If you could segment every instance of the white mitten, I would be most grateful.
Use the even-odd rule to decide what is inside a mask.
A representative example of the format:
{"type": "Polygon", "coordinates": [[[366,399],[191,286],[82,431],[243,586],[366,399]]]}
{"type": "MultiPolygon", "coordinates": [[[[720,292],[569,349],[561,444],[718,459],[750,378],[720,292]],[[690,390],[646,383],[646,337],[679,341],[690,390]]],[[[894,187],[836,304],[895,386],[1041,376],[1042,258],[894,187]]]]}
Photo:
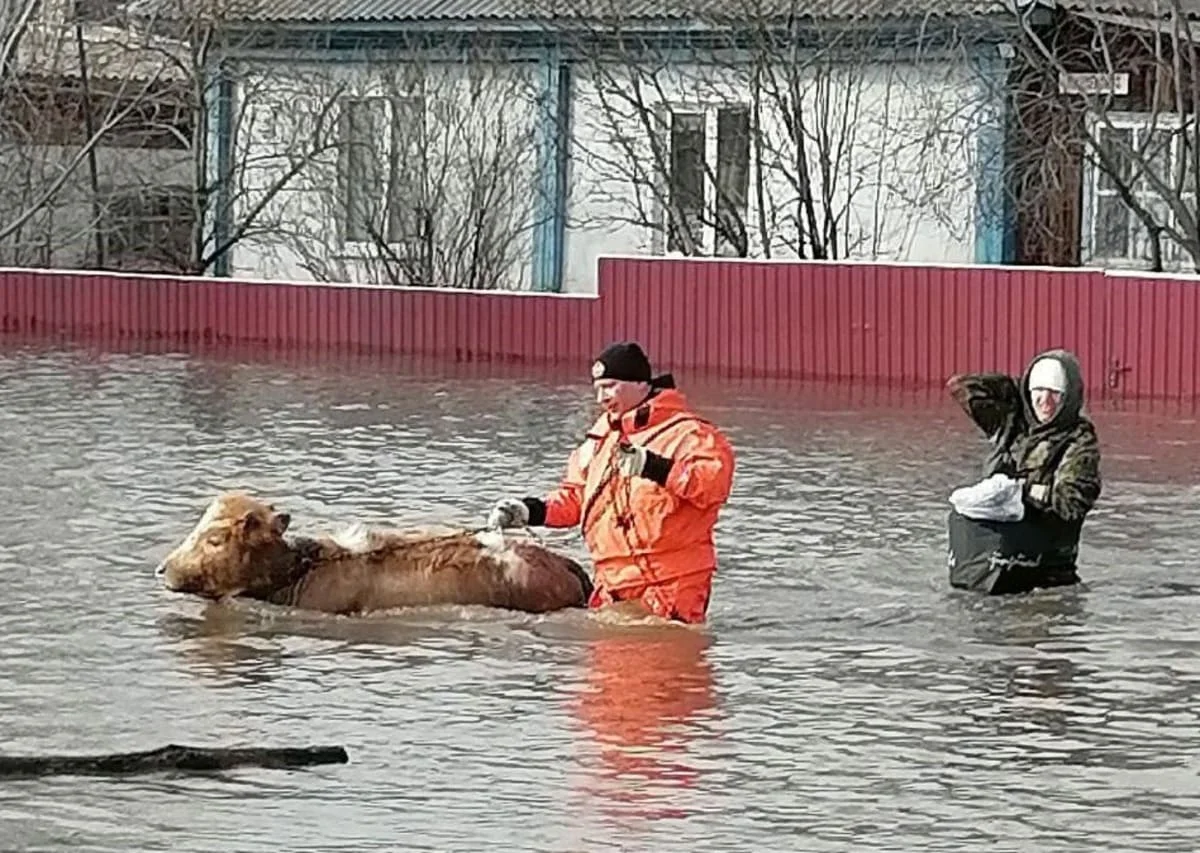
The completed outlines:
{"type": "Polygon", "coordinates": [[[1048,502],[1050,488],[1048,484],[1035,484],[1029,487],[1028,493],[1031,499],[1044,505],[1048,502]]]}
{"type": "Polygon", "coordinates": [[[627,477],[633,477],[643,474],[647,458],[647,452],[645,448],[637,445],[625,444],[618,447],[617,460],[617,466],[621,474],[627,477]]]}
{"type": "Polygon", "coordinates": [[[497,502],[489,514],[487,524],[488,528],[497,529],[521,528],[528,525],[529,519],[529,509],[521,499],[507,498],[497,502]]]}

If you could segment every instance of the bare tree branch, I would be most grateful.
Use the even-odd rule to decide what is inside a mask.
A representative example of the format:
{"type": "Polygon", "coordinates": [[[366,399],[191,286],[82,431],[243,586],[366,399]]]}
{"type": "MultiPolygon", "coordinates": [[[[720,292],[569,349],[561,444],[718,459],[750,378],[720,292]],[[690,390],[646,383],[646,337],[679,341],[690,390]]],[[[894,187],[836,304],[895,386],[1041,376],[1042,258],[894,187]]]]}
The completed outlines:
{"type": "Polygon", "coordinates": [[[534,233],[552,213],[539,184],[539,117],[543,108],[534,65],[514,63],[503,51],[478,41],[467,57],[417,56],[406,63],[407,75],[394,75],[381,65],[364,75],[377,84],[348,89],[339,96],[339,121],[327,123],[316,132],[329,156],[317,156],[278,211],[281,228],[254,247],[282,264],[290,257],[317,280],[353,280],[477,289],[526,287],[534,233]]]}
{"type": "Polygon", "coordinates": [[[806,6],[734,0],[717,14],[700,8],[691,15],[688,38],[654,29],[653,23],[631,16],[619,2],[588,0],[573,12],[577,27],[558,31],[581,68],[580,97],[588,103],[575,143],[583,177],[575,190],[581,202],[573,227],[644,235],[646,249],[694,255],[721,254],[824,258],[908,256],[915,240],[968,245],[976,163],[966,141],[982,116],[985,96],[964,71],[963,38],[951,32],[898,45],[894,34],[849,22],[814,19],[806,6]]]}
{"type": "MultiPolygon", "coordinates": [[[[1155,271],[1189,258],[1191,266],[1200,271],[1200,234],[1196,211],[1197,146],[1195,122],[1200,100],[1200,82],[1196,79],[1194,21],[1180,0],[1155,0],[1138,16],[1114,16],[1099,2],[1093,10],[1074,6],[1043,21],[1019,13],[1018,59],[1022,65],[1022,85],[1018,87],[1021,146],[1029,155],[1017,163],[1025,223],[1035,230],[1042,220],[1048,230],[1068,231],[1054,219],[1029,214],[1073,190],[1062,180],[1076,162],[1083,166],[1089,204],[1083,225],[1090,223],[1088,246],[1092,260],[1120,263],[1142,262],[1155,271]],[[1127,75],[1129,92],[1119,95],[1115,86],[1119,74],[1127,75]],[[1132,214],[1140,229],[1134,230],[1126,223],[1132,214]],[[1059,154],[1046,158],[1047,149],[1059,154]]],[[[1054,240],[1056,235],[1032,232],[1029,240],[1054,240]]],[[[1079,234],[1080,223],[1070,223],[1070,234],[1079,234]]]]}

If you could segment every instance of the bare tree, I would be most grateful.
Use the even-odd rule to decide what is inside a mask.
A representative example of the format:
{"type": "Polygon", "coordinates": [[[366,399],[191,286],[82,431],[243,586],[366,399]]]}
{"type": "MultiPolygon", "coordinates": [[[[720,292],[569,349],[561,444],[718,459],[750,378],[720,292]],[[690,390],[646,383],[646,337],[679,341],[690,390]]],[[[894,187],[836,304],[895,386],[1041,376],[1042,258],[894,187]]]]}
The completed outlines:
{"type": "Polygon", "coordinates": [[[254,255],[256,245],[284,239],[294,231],[286,199],[301,186],[303,175],[334,149],[338,141],[330,135],[346,85],[331,82],[326,71],[299,63],[290,68],[258,66],[237,59],[240,49],[262,33],[233,17],[227,0],[197,3],[186,0],[145,0],[137,9],[147,38],[143,51],[169,66],[187,86],[188,120],[176,129],[191,155],[187,216],[191,234],[172,263],[183,272],[201,273],[230,268],[236,250],[245,249],[254,255]]]}
{"type": "Polygon", "coordinates": [[[1136,14],[1113,15],[1106,4],[1072,4],[1070,11],[1018,9],[1016,127],[1013,187],[1020,211],[1027,256],[1047,262],[1077,262],[1081,253],[1091,262],[1143,265],[1155,270],[1186,265],[1200,271],[1200,230],[1196,210],[1196,176],[1200,171],[1200,154],[1195,123],[1200,104],[1195,27],[1200,8],[1180,0],[1151,0],[1136,14]],[[1082,246],[1075,242],[1082,229],[1082,246]]]}
{"type": "Polygon", "coordinates": [[[581,98],[595,102],[580,121],[576,156],[586,176],[575,189],[588,203],[590,221],[574,226],[608,229],[630,226],[649,236],[647,249],[690,254],[785,256],[807,258],[906,256],[923,225],[962,243],[969,241],[971,188],[975,185],[976,157],[969,144],[986,98],[966,71],[959,39],[900,44],[859,25],[807,19],[798,5],[735,0],[716,15],[696,12],[685,47],[612,5],[601,14],[588,2],[589,27],[575,31],[570,48],[581,61],[581,98]]]}
{"type": "MultiPolygon", "coordinates": [[[[513,64],[502,52],[479,47],[464,59],[415,58],[410,62],[369,64],[362,82],[341,94],[336,118],[320,128],[325,150],[298,179],[294,192],[273,207],[289,225],[254,248],[280,268],[296,263],[317,280],[347,280],[478,289],[526,287],[534,232],[543,217],[538,174],[540,109],[533,66],[513,64]]],[[[252,141],[244,128],[240,159],[272,146],[252,141]]],[[[321,83],[309,79],[307,110],[327,100],[314,94],[321,83]]],[[[298,95],[290,99],[289,119],[295,122],[295,104],[306,99],[298,95]]]]}
{"type": "Polygon", "coordinates": [[[962,242],[969,239],[962,201],[970,197],[977,177],[976,155],[971,146],[987,95],[964,69],[962,45],[958,41],[897,43],[877,30],[827,23],[805,38],[792,16],[782,25],[767,19],[751,19],[756,45],[751,101],[761,119],[755,132],[757,169],[774,179],[762,181],[758,211],[766,256],[774,251],[801,258],[833,259],[848,257],[904,256],[912,245],[914,226],[926,221],[962,242]]]}
{"type": "Polygon", "coordinates": [[[222,57],[240,46],[220,38],[228,22],[222,0],[201,3],[163,0],[121,4],[99,1],[73,4],[73,16],[65,17],[62,2],[23,8],[5,34],[6,69],[0,99],[0,253],[5,263],[203,273],[220,266],[240,243],[291,228],[274,202],[331,143],[326,125],[335,122],[339,91],[318,74],[292,74],[279,86],[264,76],[242,78],[222,57]],[[312,106],[308,122],[271,121],[272,111],[287,113],[290,98],[308,106],[317,92],[324,100],[312,106]],[[266,125],[272,144],[241,150],[219,150],[222,138],[254,138],[266,125]],[[209,126],[213,115],[225,115],[224,127],[209,126]]]}
{"type": "Polygon", "coordinates": [[[140,174],[169,172],[169,158],[152,152],[139,158],[114,156],[114,150],[130,144],[147,106],[170,96],[173,85],[161,67],[147,68],[121,39],[93,39],[91,29],[85,38],[83,22],[54,16],[63,11],[61,3],[15,4],[5,25],[0,88],[0,174],[4,175],[0,192],[0,255],[9,263],[54,264],[103,263],[104,243],[96,228],[103,215],[102,180],[121,173],[125,182],[137,182],[140,174]]]}

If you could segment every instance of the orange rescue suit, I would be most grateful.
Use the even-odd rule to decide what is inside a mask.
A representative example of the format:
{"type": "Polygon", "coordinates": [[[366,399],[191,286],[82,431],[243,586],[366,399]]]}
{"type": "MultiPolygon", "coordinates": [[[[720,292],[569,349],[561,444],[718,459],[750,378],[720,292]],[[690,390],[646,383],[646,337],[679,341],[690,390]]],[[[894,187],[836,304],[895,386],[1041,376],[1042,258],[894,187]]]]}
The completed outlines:
{"type": "Polygon", "coordinates": [[[639,598],[657,615],[689,622],[704,621],[716,561],[713,533],[719,511],[730,494],[735,462],[732,446],[717,428],[690,411],[681,392],[671,388],[659,391],[646,402],[614,422],[603,415],[569,458],[566,473],[558,488],[544,498],[546,527],[580,526],[595,567],[595,592],[588,606],[597,607],[617,601],[639,598]],[[672,461],[663,486],[645,476],[625,477],[617,468],[618,446],[623,440],[672,461]]]}

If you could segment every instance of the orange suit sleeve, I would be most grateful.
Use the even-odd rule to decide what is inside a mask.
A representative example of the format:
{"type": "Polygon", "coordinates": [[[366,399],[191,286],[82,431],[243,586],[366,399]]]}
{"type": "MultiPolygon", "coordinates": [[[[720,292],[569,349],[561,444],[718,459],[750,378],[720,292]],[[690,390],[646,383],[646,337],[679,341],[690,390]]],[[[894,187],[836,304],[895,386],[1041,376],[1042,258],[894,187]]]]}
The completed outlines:
{"type": "MultiPolygon", "coordinates": [[[[572,527],[580,522],[583,495],[587,473],[583,464],[583,458],[587,442],[574,450],[568,459],[565,472],[558,486],[541,500],[543,513],[543,526],[554,528],[572,527]]],[[[531,507],[531,523],[537,523],[532,519],[537,516],[537,509],[531,507]]]]}
{"type": "Polygon", "coordinates": [[[670,469],[663,486],[680,498],[701,508],[707,508],[724,503],[730,495],[735,467],[735,456],[731,443],[716,427],[704,426],[687,433],[674,453],[670,469]]]}

